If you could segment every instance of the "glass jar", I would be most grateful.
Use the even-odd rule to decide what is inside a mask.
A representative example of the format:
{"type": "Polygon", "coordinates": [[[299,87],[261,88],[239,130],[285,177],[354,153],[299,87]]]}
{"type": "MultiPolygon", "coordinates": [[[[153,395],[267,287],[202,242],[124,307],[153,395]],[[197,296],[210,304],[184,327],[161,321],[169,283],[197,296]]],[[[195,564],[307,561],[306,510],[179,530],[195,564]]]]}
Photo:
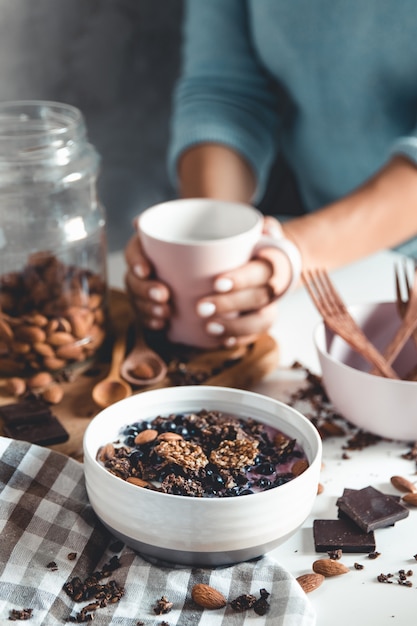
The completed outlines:
{"type": "Polygon", "coordinates": [[[38,101],[0,102],[0,375],[22,375],[44,370],[58,370],[77,363],[82,363],[94,356],[104,340],[107,316],[105,212],[97,197],[96,186],[100,157],[88,140],[83,116],[77,108],[61,103],[38,101]]]}

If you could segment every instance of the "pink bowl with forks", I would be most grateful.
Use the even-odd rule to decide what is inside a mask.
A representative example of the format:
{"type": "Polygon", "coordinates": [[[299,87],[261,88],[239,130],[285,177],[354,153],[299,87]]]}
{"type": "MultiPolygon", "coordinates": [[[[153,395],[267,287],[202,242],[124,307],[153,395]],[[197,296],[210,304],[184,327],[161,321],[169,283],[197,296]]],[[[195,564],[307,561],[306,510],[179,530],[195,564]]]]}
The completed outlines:
{"type": "MultiPolygon", "coordinates": [[[[371,366],[359,355],[351,349],[345,341],[326,328],[324,323],[320,322],[314,331],[314,340],[322,372],[324,386],[333,405],[351,423],[367,431],[385,438],[412,442],[417,440],[417,382],[413,380],[402,380],[415,368],[417,374],[417,346],[410,338],[392,365],[401,378],[396,380],[369,373],[371,366]]],[[[382,353],[402,323],[395,302],[385,302],[348,306],[349,311],[372,342],[382,353]]]]}

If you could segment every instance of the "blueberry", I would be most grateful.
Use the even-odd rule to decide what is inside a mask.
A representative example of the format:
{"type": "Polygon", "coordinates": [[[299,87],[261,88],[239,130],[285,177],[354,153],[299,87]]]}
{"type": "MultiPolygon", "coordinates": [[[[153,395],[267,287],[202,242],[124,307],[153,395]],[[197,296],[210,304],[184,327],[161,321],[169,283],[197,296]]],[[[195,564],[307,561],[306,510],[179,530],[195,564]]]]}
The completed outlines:
{"type": "Polygon", "coordinates": [[[188,429],[186,426],[180,425],[176,427],[175,432],[185,438],[188,437],[189,433],[188,429]]]}
{"type": "Polygon", "coordinates": [[[138,429],[133,426],[128,426],[124,429],[122,434],[126,436],[131,436],[135,437],[138,432],[138,429]]]}
{"type": "Polygon", "coordinates": [[[127,437],[126,437],[125,441],[125,445],[129,446],[130,447],[134,447],[135,443],[135,437],[131,435],[127,437]]]}
{"type": "Polygon", "coordinates": [[[250,489],[246,488],[246,489],[241,490],[238,495],[240,496],[241,495],[247,495],[255,493],[250,489]]]}
{"type": "Polygon", "coordinates": [[[137,467],[138,462],[143,458],[143,454],[144,454],[142,450],[134,450],[129,456],[129,461],[132,467],[137,467]]]}
{"type": "Polygon", "coordinates": [[[262,489],[269,489],[273,484],[273,483],[270,479],[266,478],[262,478],[257,481],[257,485],[262,489]]]}
{"type": "Polygon", "coordinates": [[[263,475],[272,475],[275,471],[275,466],[270,463],[266,462],[257,467],[257,472],[263,475]]]}

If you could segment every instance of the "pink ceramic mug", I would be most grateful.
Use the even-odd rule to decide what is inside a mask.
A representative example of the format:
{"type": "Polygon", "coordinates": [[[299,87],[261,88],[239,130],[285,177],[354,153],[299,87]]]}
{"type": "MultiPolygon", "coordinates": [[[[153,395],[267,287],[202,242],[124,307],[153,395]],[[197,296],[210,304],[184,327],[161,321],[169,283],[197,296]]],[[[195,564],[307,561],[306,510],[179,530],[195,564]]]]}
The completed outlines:
{"type": "Polygon", "coordinates": [[[263,217],[259,211],[248,205],[209,199],[181,199],[161,203],[146,210],[137,218],[137,229],[145,254],[152,264],[157,277],[170,288],[174,310],[167,333],[168,340],[206,349],[220,344],[219,338],[210,336],[205,329],[207,321],[196,314],[196,304],[199,299],[213,292],[213,281],[217,275],[234,269],[247,263],[260,247],[276,247],[287,253],[288,240],[267,238],[262,235],[263,217]]]}

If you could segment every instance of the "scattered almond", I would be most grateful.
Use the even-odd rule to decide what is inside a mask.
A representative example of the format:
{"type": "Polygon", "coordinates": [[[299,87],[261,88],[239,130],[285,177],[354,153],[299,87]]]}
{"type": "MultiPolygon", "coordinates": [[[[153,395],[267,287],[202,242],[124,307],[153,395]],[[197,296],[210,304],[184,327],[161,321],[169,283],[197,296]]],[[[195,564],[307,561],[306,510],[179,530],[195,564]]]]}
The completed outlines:
{"type": "Polygon", "coordinates": [[[414,483],[404,477],[395,475],[391,477],[391,483],[397,490],[408,493],[413,493],[417,492],[417,489],[414,483]]]}
{"type": "Polygon", "coordinates": [[[56,384],[46,388],[42,393],[43,400],[50,404],[58,404],[62,400],[64,393],[62,387],[56,384]]]}
{"type": "Polygon", "coordinates": [[[413,506],[417,506],[417,493],[406,493],[402,498],[402,499],[405,503],[410,505],[413,506]]]}
{"type": "Polygon", "coordinates": [[[141,379],[146,380],[151,379],[155,375],[155,371],[149,363],[144,362],[138,364],[128,372],[131,376],[137,379],[141,379]]]}
{"type": "Polygon", "coordinates": [[[323,574],[315,573],[310,573],[301,575],[296,578],[297,581],[303,589],[305,593],[309,593],[313,591],[319,587],[323,582],[325,580],[325,576],[323,574]]]}
{"type": "Polygon", "coordinates": [[[153,441],[157,438],[158,434],[158,431],[154,429],[149,429],[142,431],[135,436],[134,443],[137,445],[143,445],[149,443],[153,441]]]}
{"type": "Polygon", "coordinates": [[[318,483],[317,491],[317,495],[319,495],[324,491],[324,487],[322,483],[318,483]]]}
{"type": "Polygon", "coordinates": [[[191,592],[192,598],[196,604],[203,608],[208,609],[218,609],[224,607],[227,603],[226,599],[222,593],[210,586],[205,584],[197,584],[193,586],[191,592]]]}
{"type": "Polygon", "coordinates": [[[326,577],[336,576],[350,572],[349,568],[339,561],[334,560],[329,558],[330,559],[319,559],[313,562],[312,568],[315,573],[320,574],[326,577]]]}
{"type": "Polygon", "coordinates": [[[38,388],[45,387],[49,385],[53,382],[53,377],[49,372],[41,371],[28,379],[27,383],[30,388],[38,388]]]}
{"type": "Polygon", "coordinates": [[[6,380],[5,386],[6,390],[10,395],[18,397],[24,394],[26,390],[26,383],[24,379],[17,377],[13,377],[6,380]]]}

